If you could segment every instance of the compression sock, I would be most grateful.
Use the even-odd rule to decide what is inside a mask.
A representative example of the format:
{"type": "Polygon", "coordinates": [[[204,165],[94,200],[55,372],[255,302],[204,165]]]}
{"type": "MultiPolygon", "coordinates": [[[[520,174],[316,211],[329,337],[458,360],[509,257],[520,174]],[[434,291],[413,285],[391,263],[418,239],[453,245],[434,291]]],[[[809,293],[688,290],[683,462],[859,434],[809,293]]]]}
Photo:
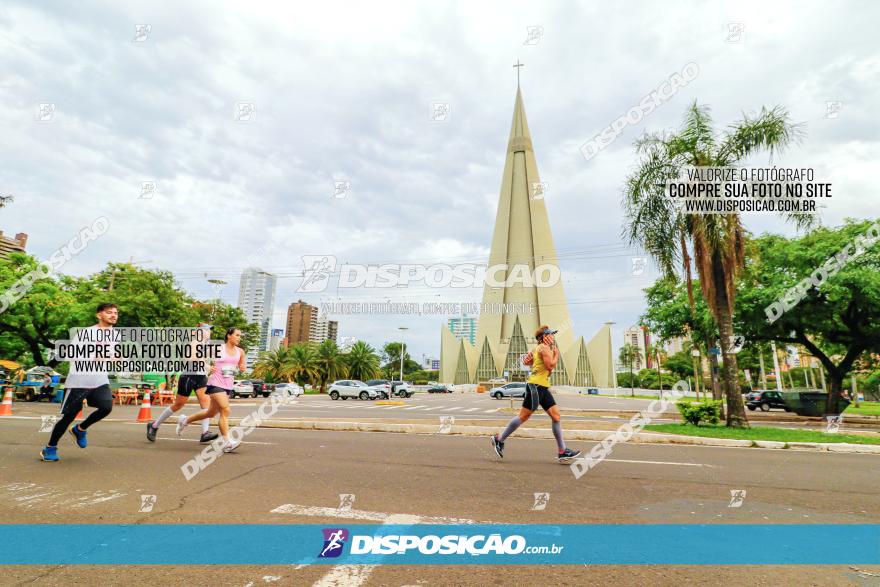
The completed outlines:
{"type": "Polygon", "coordinates": [[[552,423],[552,430],[557,442],[558,448],[558,452],[561,453],[565,451],[565,444],[563,438],[563,434],[561,424],[558,420],[552,423]]]}
{"type": "Polygon", "coordinates": [[[504,442],[508,436],[509,436],[518,428],[523,424],[522,420],[517,416],[510,421],[505,429],[498,438],[499,442],[504,442]]]}
{"type": "Polygon", "coordinates": [[[174,413],[171,407],[166,407],[157,419],[152,424],[153,428],[157,429],[163,423],[174,413]]]}

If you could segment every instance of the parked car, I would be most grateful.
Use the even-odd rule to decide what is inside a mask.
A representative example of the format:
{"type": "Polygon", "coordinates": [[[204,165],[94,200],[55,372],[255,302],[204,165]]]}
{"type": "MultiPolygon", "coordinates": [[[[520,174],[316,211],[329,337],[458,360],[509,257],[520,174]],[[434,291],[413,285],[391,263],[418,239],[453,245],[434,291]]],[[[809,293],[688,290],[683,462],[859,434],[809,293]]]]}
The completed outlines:
{"type": "Polygon", "coordinates": [[[295,383],[279,383],[271,385],[273,386],[272,393],[275,393],[288,396],[298,397],[304,394],[303,388],[295,383]]]}
{"type": "Polygon", "coordinates": [[[442,384],[435,383],[430,385],[430,386],[427,390],[428,393],[453,393],[452,387],[442,384]]]}
{"type": "Polygon", "coordinates": [[[498,387],[492,388],[489,392],[490,396],[496,399],[501,399],[505,397],[525,397],[526,382],[514,382],[498,387]]]}
{"type": "Polygon", "coordinates": [[[233,388],[230,394],[231,398],[241,397],[239,396],[255,397],[254,385],[248,380],[242,380],[240,381],[235,381],[233,388]]]}
{"type": "Polygon", "coordinates": [[[330,385],[329,392],[330,398],[336,400],[341,398],[344,400],[350,398],[360,398],[361,400],[378,399],[380,395],[378,389],[368,386],[365,382],[357,380],[339,380],[330,385]]]}
{"type": "Polygon", "coordinates": [[[271,390],[268,388],[269,384],[266,384],[263,380],[259,379],[252,379],[251,382],[254,388],[254,398],[261,394],[265,397],[269,396],[271,390]]]}
{"type": "Polygon", "coordinates": [[[392,387],[391,383],[387,380],[369,380],[365,383],[369,386],[377,390],[380,399],[387,399],[391,396],[392,392],[392,387]]]}
{"type": "Polygon", "coordinates": [[[754,411],[759,408],[765,412],[771,409],[782,409],[788,412],[790,409],[785,403],[779,392],[775,391],[762,391],[760,392],[752,392],[747,395],[746,405],[750,411],[754,411]]]}
{"type": "Polygon", "coordinates": [[[392,395],[395,395],[399,397],[403,397],[407,398],[412,396],[415,392],[409,388],[408,382],[404,381],[391,381],[392,389],[392,395]]]}
{"type": "Polygon", "coordinates": [[[415,393],[410,390],[407,382],[395,381],[381,379],[379,380],[370,380],[366,382],[368,386],[375,387],[379,391],[381,399],[387,399],[391,396],[406,397],[410,397],[415,393]]]}

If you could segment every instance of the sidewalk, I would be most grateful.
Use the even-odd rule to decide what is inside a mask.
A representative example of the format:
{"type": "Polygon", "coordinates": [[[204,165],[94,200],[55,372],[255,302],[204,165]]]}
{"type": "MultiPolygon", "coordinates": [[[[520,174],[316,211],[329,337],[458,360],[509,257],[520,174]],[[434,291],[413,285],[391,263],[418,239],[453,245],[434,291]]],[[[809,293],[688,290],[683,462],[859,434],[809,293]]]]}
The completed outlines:
{"type": "MultiPolygon", "coordinates": [[[[506,422],[499,421],[497,425],[486,426],[487,421],[463,421],[456,418],[453,424],[441,431],[441,422],[428,424],[423,420],[402,420],[363,422],[349,422],[330,419],[286,420],[273,419],[262,422],[260,427],[305,430],[423,434],[442,434],[487,437],[498,432],[506,422]]],[[[835,452],[880,454],[880,445],[837,443],[788,442],[711,438],[646,432],[641,432],[633,435],[629,442],[639,444],[671,444],[747,448],[784,449],[835,452]]],[[[564,434],[566,440],[601,441],[608,437],[612,430],[616,430],[618,426],[608,422],[609,430],[593,429],[565,429],[564,434]]],[[[523,426],[517,430],[516,435],[521,438],[554,439],[547,421],[541,425],[523,426]]],[[[241,420],[237,418],[230,418],[230,425],[237,425],[241,420]]]]}

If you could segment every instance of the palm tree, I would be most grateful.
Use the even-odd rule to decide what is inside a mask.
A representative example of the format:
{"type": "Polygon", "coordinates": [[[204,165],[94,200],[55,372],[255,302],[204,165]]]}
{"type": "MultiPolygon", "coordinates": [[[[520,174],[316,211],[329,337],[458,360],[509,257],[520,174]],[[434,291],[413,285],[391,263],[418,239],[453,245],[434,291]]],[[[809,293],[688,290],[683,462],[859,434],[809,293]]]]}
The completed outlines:
{"type": "Polygon", "coordinates": [[[289,357],[285,374],[289,382],[292,379],[300,385],[307,383],[313,383],[318,380],[320,372],[317,362],[317,355],[315,347],[312,343],[301,343],[288,347],[289,357]]]}
{"type": "Polygon", "coordinates": [[[290,360],[290,355],[288,347],[279,347],[278,349],[271,351],[260,353],[254,366],[253,373],[255,377],[264,379],[269,378],[275,381],[279,381],[287,379],[287,371],[290,360]]]}
{"type": "Polygon", "coordinates": [[[662,398],[663,386],[661,364],[661,354],[665,355],[665,350],[662,345],[659,343],[649,344],[646,350],[646,356],[655,360],[658,377],[660,393],[662,398]]]}
{"type": "Polygon", "coordinates": [[[348,367],[345,361],[345,356],[340,351],[335,341],[330,338],[321,343],[317,349],[316,365],[318,369],[318,382],[320,386],[320,392],[324,393],[327,382],[347,377],[348,367]]]}
{"type": "MultiPolygon", "coordinates": [[[[721,351],[723,358],[722,377],[726,399],[726,424],[731,427],[749,427],[738,386],[736,356],[731,350],[733,334],[732,326],[737,276],[744,263],[745,232],[738,214],[710,215],[682,214],[665,193],[666,182],[679,177],[683,168],[691,166],[736,167],[745,159],[764,149],[774,156],[799,137],[799,126],[791,123],[787,111],[780,107],[762,110],[756,117],[745,116],[721,136],[715,136],[708,107],[697,105],[696,100],[687,111],[682,128],[675,134],[648,134],[636,143],[637,152],[643,156],[637,169],[627,178],[624,193],[624,210],[627,218],[624,231],[631,244],[638,244],[654,258],[665,275],[674,277],[677,261],[682,260],[688,282],[689,302],[695,315],[687,241],[692,243],[693,258],[700,278],[700,288],[719,330],[721,351]]],[[[812,216],[789,214],[787,218],[793,220],[798,227],[810,226],[812,216]]]]}
{"type": "Polygon", "coordinates": [[[626,343],[620,348],[619,355],[619,362],[623,365],[628,365],[630,372],[631,396],[634,396],[634,377],[633,368],[634,362],[638,356],[638,351],[631,343],[626,343]]]}
{"type": "Polygon", "coordinates": [[[348,368],[348,377],[353,379],[364,380],[372,379],[379,371],[379,357],[374,348],[365,342],[361,341],[357,341],[352,346],[350,350],[345,356],[346,361],[348,368]]]}

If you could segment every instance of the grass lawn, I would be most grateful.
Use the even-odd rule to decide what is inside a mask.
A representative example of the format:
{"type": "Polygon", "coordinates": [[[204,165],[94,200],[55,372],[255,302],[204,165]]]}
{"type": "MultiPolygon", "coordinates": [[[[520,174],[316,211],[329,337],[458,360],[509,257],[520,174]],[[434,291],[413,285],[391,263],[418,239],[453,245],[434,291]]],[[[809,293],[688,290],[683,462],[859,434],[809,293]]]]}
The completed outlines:
{"type": "Polygon", "coordinates": [[[880,444],[880,436],[869,436],[838,434],[827,434],[817,431],[762,427],[754,427],[746,430],[728,428],[723,425],[708,425],[694,426],[690,424],[652,424],[645,426],[645,430],[654,432],[678,434],[693,436],[715,438],[793,442],[851,443],[858,444],[880,444]]]}
{"type": "Polygon", "coordinates": [[[860,408],[856,408],[852,403],[848,406],[844,412],[844,421],[847,415],[871,415],[880,416],[880,402],[863,401],[859,403],[860,408]]]}

